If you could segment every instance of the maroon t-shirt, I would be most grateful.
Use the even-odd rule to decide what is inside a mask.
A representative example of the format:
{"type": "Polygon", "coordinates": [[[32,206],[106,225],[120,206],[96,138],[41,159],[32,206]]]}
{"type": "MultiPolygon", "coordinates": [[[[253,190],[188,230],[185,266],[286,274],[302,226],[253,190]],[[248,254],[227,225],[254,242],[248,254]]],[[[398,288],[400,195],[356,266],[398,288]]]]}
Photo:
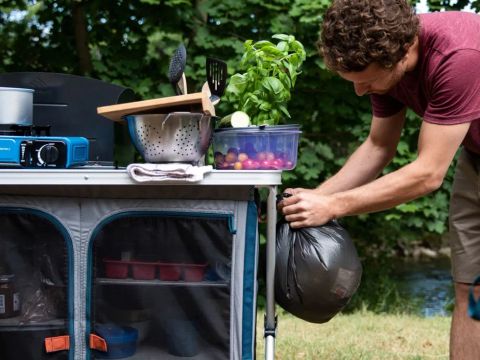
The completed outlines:
{"type": "Polygon", "coordinates": [[[395,114],[405,106],[410,108],[427,122],[446,125],[472,122],[463,144],[466,148],[480,155],[480,16],[472,13],[452,11],[420,14],[419,55],[418,64],[414,70],[405,74],[401,81],[386,95],[371,94],[371,99],[373,114],[378,117],[386,117],[395,114]]]}

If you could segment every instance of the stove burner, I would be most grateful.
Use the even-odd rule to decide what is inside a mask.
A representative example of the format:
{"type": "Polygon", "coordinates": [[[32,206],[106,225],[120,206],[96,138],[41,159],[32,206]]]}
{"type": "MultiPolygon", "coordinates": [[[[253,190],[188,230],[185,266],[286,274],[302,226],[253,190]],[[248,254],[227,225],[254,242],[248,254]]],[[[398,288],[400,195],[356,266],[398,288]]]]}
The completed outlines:
{"type": "Polygon", "coordinates": [[[0,135],[13,136],[49,136],[52,135],[50,131],[51,127],[50,125],[42,126],[30,125],[32,126],[20,125],[15,124],[13,125],[8,125],[0,127],[0,135]]]}

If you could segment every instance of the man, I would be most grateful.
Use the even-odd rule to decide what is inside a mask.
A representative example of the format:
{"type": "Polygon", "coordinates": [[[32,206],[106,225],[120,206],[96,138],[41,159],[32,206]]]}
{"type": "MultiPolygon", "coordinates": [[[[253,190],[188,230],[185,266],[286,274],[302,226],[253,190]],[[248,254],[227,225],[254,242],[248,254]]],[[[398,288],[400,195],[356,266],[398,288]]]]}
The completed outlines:
{"type": "Polygon", "coordinates": [[[480,162],[480,15],[460,12],[447,12],[416,15],[406,0],[334,0],[324,17],[319,47],[327,66],[346,80],[352,82],[357,96],[370,95],[373,113],[369,137],[351,156],[338,173],[315,189],[286,189],[294,195],[283,200],[279,207],[293,228],[320,225],[334,218],[383,210],[417,198],[438,189],[459,147],[463,146],[456,172],[450,207],[450,219],[453,279],[455,283],[455,308],[452,321],[450,348],[451,359],[480,359],[480,324],[467,316],[468,287],[480,272],[480,178],[476,167],[480,162]],[[378,177],[382,170],[394,157],[404,123],[406,107],[410,108],[423,118],[418,141],[418,157],[412,162],[394,172],[378,177]]]}

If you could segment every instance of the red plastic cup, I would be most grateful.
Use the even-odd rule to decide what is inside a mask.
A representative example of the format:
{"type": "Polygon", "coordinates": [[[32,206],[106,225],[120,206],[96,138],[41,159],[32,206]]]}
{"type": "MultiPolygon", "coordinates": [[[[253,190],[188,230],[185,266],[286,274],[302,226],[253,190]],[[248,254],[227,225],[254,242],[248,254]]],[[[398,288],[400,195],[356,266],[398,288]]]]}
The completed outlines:
{"type": "Polygon", "coordinates": [[[105,267],[105,276],[109,278],[124,279],[128,277],[128,266],[129,266],[127,261],[114,260],[110,260],[104,259],[105,267]]]}
{"type": "Polygon", "coordinates": [[[132,270],[132,275],[134,279],[139,280],[151,280],[155,279],[156,267],[157,263],[147,262],[131,261],[130,263],[132,270]]]}
{"type": "Polygon", "coordinates": [[[159,269],[159,276],[160,280],[167,281],[176,281],[180,280],[181,276],[181,269],[179,265],[180,264],[170,263],[160,263],[159,265],[158,263],[159,269]]]}
{"type": "Polygon", "coordinates": [[[185,281],[196,282],[202,281],[204,277],[205,271],[207,265],[205,264],[184,264],[183,267],[183,277],[185,281]]]}

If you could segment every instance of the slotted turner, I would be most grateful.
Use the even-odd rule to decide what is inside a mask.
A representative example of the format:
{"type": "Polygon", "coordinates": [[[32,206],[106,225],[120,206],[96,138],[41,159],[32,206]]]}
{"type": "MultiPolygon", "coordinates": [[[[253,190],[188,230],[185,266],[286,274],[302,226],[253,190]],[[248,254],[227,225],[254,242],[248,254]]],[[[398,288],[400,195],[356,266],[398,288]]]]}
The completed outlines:
{"type": "Polygon", "coordinates": [[[227,78],[227,65],[224,61],[217,59],[208,57],[206,60],[206,64],[207,80],[208,84],[211,94],[210,100],[214,105],[218,102],[225,91],[227,78]]]}

